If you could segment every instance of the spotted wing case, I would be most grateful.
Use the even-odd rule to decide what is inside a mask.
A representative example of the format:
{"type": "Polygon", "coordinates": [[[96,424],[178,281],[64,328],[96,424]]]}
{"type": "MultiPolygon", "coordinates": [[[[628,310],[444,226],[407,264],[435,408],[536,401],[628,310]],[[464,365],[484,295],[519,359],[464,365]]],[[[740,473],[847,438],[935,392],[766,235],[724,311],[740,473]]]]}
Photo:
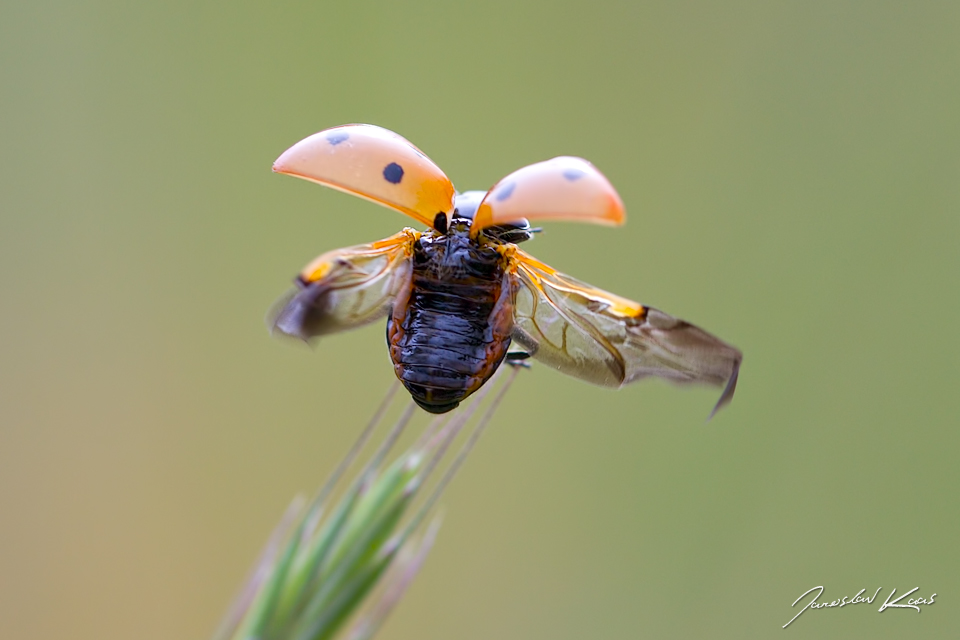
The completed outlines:
{"type": "Polygon", "coordinates": [[[521,220],[568,220],[609,225],[621,225],[625,220],[625,210],[621,199],[607,178],[588,161],[578,157],[563,156],[524,167],[503,178],[486,194],[477,211],[473,225],[474,234],[487,227],[521,220]]]}
{"type": "Polygon", "coordinates": [[[405,214],[428,226],[432,226],[437,213],[452,213],[455,190],[450,180],[437,165],[406,139],[386,129],[372,125],[352,124],[327,129],[301,140],[282,154],[273,165],[273,171],[305,179],[367,199],[405,214]]]}

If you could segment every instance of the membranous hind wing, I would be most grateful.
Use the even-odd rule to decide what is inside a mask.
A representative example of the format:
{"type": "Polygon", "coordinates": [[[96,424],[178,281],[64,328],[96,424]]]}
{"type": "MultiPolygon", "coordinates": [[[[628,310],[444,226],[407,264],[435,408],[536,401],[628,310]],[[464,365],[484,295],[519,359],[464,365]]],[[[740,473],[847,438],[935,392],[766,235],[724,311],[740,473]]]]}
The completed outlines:
{"type": "Polygon", "coordinates": [[[711,416],[731,399],[734,393],[742,355],[739,350],[691,324],[662,312],[580,282],[555,270],[517,248],[513,258],[513,267],[520,282],[514,314],[514,341],[529,351],[533,357],[562,372],[602,386],[618,387],[646,377],[659,377],[675,383],[702,383],[725,388],[711,416]]]}
{"type": "Polygon", "coordinates": [[[373,243],[335,250],[322,255],[307,266],[298,277],[296,289],[276,303],[267,319],[271,330],[307,341],[312,338],[361,326],[386,316],[398,295],[410,287],[413,245],[420,234],[409,228],[395,235],[373,243]]]}

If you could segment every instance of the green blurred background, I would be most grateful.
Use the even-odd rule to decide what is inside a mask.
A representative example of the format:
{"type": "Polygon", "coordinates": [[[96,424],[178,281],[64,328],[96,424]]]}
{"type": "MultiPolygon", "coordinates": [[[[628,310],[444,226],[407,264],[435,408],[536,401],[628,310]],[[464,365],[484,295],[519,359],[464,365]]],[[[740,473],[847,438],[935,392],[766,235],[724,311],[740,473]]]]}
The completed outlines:
{"type": "Polygon", "coordinates": [[[520,378],[495,422],[444,499],[445,522],[437,547],[382,638],[946,638],[960,627],[958,433],[960,235],[960,6],[956,2],[488,3],[243,3],[7,2],[0,9],[0,291],[0,636],[7,639],[207,638],[290,497],[319,485],[393,379],[380,324],[322,342],[314,352],[270,339],[263,324],[264,312],[306,262],[325,250],[389,236],[409,221],[367,202],[269,172],[283,149],[320,128],[369,121],[396,130],[427,152],[462,189],[483,188],[522,165],[562,154],[585,156],[609,176],[627,204],[630,224],[619,229],[553,224],[528,249],[564,272],[694,321],[746,353],[737,398],[711,424],[703,422],[718,394],[650,382],[612,393],[540,368],[520,378]],[[877,613],[877,604],[806,613],[785,631],[793,600],[816,584],[826,586],[823,601],[880,587],[939,594],[933,607],[877,613]]]}

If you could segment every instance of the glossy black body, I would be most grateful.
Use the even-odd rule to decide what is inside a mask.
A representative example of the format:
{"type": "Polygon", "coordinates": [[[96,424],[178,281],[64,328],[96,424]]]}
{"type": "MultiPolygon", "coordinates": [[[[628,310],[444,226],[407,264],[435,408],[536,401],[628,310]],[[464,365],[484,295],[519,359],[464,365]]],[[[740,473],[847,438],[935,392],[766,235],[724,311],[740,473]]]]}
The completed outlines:
{"type": "Polygon", "coordinates": [[[471,240],[469,236],[469,219],[455,219],[445,234],[432,230],[423,234],[414,246],[411,282],[408,299],[397,299],[398,304],[388,322],[387,337],[397,375],[417,403],[430,413],[443,413],[452,409],[479,387],[497,370],[509,347],[512,312],[512,296],[504,274],[504,259],[493,243],[471,240]]]}

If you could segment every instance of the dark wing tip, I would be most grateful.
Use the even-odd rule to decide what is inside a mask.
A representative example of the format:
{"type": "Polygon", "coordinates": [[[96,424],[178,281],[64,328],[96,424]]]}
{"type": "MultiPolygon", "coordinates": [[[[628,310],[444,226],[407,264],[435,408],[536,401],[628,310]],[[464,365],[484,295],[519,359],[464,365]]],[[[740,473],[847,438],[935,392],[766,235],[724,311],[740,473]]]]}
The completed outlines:
{"type": "Polygon", "coordinates": [[[309,309],[309,305],[304,303],[305,294],[309,289],[298,283],[298,285],[290,290],[271,305],[264,319],[266,326],[271,337],[291,340],[313,346],[313,337],[306,325],[306,315],[309,309]]]}
{"type": "Polygon", "coordinates": [[[280,332],[277,326],[280,316],[299,291],[299,288],[292,288],[270,305],[264,318],[264,322],[269,333],[273,336],[280,332]]]}
{"type": "Polygon", "coordinates": [[[740,367],[742,362],[742,355],[739,353],[734,363],[733,369],[722,394],[715,406],[709,415],[706,421],[709,422],[719,410],[728,404],[732,399],[736,389],[740,367]]]}

